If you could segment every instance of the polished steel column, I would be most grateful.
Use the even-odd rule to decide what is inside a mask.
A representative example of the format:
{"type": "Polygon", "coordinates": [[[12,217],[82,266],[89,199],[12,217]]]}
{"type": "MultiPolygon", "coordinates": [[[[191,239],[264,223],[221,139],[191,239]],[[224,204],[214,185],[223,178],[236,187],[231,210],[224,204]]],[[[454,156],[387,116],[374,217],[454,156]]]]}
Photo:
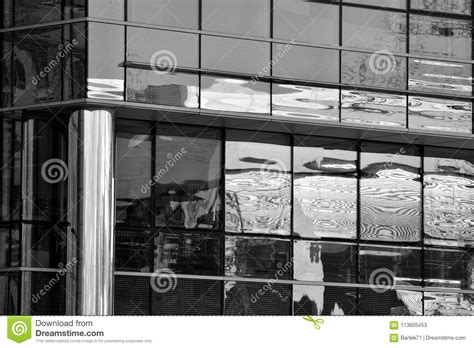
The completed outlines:
{"type": "Polygon", "coordinates": [[[80,110],[72,114],[69,123],[69,187],[68,191],[69,203],[69,213],[68,220],[71,224],[69,234],[69,242],[70,258],[74,257],[78,260],[75,279],[69,279],[69,288],[75,288],[76,313],[82,315],[113,315],[114,226],[114,125],[113,112],[109,110],[80,110]]]}

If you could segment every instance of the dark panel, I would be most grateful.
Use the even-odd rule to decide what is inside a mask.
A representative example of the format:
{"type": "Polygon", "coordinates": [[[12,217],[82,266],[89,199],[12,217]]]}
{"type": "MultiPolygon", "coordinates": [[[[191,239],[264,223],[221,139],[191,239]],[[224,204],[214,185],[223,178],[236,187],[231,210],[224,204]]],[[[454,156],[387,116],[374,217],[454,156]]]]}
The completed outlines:
{"type": "Polygon", "coordinates": [[[358,295],[358,289],[356,288],[320,286],[298,285],[293,285],[293,297],[294,315],[296,316],[317,315],[315,316],[324,315],[336,316],[349,315],[357,315],[357,310],[356,303],[358,295]]]}
{"type": "Polygon", "coordinates": [[[115,275],[114,298],[114,315],[150,315],[150,278],[146,277],[136,277],[115,275]]]}
{"type": "Polygon", "coordinates": [[[22,309],[31,315],[66,315],[66,279],[64,274],[54,273],[30,272],[22,272],[22,309]]]}
{"type": "Polygon", "coordinates": [[[425,268],[426,286],[442,287],[472,290],[472,286],[474,279],[474,274],[472,271],[474,268],[474,250],[472,249],[465,250],[447,249],[435,249],[427,248],[425,251],[425,268]]]}
{"type": "Polygon", "coordinates": [[[399,316],[422,315],[422,293],[420,292],[403,290],[391,290],[384,292],[377,292],[370,289],[360,289],[360,308],[359,306],[360,315],[392,315],[399,316]]]}
{"type": "Polygon", "coordinates": [[[22,0],[14,0],[15,14],[14,12],[15,26],[43,24],[44,23],[59,21],[62,19],[61,12],[61,5],[62,1],[54,1],[22,0]]]}
{"type": "Polygon", "coordinates": [[[66,262],[66,254],[67,240],[65,228],[62,228],[57,225],[40,225],[22,224],[22,266],[27,267],[50,268],[62,268],[66,262]]]}
{"type": "Polygon", "coordinates": [[[150,272],[151,266],[150,268],[152,253],[152,249],[151,245],[152,237],[150,231],[136,231],[132,230],[116,229],[115,250],[115,264],[116,270],[123,271],[127,271],[150,272]]]}

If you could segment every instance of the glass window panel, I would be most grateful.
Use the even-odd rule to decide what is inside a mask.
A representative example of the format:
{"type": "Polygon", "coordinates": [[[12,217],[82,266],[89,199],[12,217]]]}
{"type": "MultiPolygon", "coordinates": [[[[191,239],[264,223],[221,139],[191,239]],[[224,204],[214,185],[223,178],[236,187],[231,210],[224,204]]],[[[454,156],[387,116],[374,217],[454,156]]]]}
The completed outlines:
{"type": "Polygon", "coordinates": [[[226,146],[226,190],[225,194],[226,200],[226,215],[225,226],[227,232],[260,233],[290,235],[291,201],[291,150],[288,137],[282,135],[262,132],[228,131],[226,146]]]}
{"type": "Polygon", "coordinates": [[[224,315],[235,316],[256,316],[260,315],[271,316],[286,316],[291,315],[291,290],[290,285],[270,283],[236,282],[232,281],[227,281],[225,285],[224,315]]]}
{"type": "Polygon", "coordinates": [[[425,243],[440,245],[459,245],[472,244],[474,240],[474,159],[473,153],[457,149],[447,150],[441,150],[434,148],[425,148],[424,167],[424,219],[425,243]]]}
{"type": "MultiPolygon", "coordinates": [[[[8,309],[9,295],[9,291],[8,287],[9,279],[8,273],[6,274],[0,274],[0,315],[3,315],[2,316],[11,314],[8,309]]],[[[1,260],[0,263],[1,265],[1,260]]]]}
{"type": "Polygon", "coordinates": [[[155,226],[178,227],[188,229],[209,229],[218,227],[221,208],[220,196],[221,174],[221,151],[220,130],[196,127],[182,127],[159,125],[156,141],[156,162],[155,175],[152,179],[152,185],[155,190],[155,226]]]}
{"type": "Polygon", "coordinates": [[[407,101],[406,96],[402,95],[389,94],[358,90],[342,90],[341,119],[344,122],[363,124],[370,125],[385,126],[406,127],[407,109],[407,101]]]}
{"type": "Polygon", "coordinates": [[[413,9],[425,10],[431,12],[443,12],[457,14],[461,14],[470,15],[472,5],[471,0],[447,0],[437,1],[415,0],[411,0],[410,8],[413,9]]]}
{"type": "Polygon", "coordinates": [[[142,272],[150,272],[150,266],[152,254],[151,253],[151,236],[150,231],[139,231],[120,229],[116,229],[115,250],[115,264],[116,270],[129,272],[133,271],[142,272]]]}
{"type": "Polygon", "coordinates": [[[453,62],[447,62],[422,59],[409,59],[409,86],[410,90],[446,94],[451,94],[457,96],[472,96],[472,65],[453,62]]]}
{"type": "MultiPolygon", "coordinates": [[[[88,90],[87,97],[92,98],[116,100],[123,100],[124,95],[124,70],[123,65],[124,61],[125,37],[125,31],[123,26],[113,25],[101,23],[90,22],[88,24],[89,28],[88,33],[88,90]]],[[[133,42],[132,37],[128,37],[128,42],[133,42]]]]}
{"type": "Polygon", "coordinates": [[[12,26],[13,24],[13,16],[14,8],[13,6],[14,0],[4,0],[3,3],[2,27],[2,28],[6,28],[12,26]]]}
{"type": "Polygon", "coordinates": [[[385,150],[382,144],[373,143],[364,145],[364,151],[361,155],[361,175],[360,188],[361,220],[361,239],[368,240],[384,240],[398,242],[420,241],[421,236],[421,186],[420,179],[421,161],[420,156],[410,155],[414,148],[394,145],[386,149],[389,153],[377,153],[385,150]]]}
{"type": "Polygon", "coordinates": [[[22,266],[27,267],[50,268],[62,268],[66,263],[66,253],[67,241],[65,229],[56,225],[51,226],[24,224],[22,226],[22,266]]]}
{"type": "Polygon", "coordinates": [[[356,271],[355,267],[356,263],[356,249],[354,244],[327,242],[294,241],[293,247],[294,263],[294,279],[298,280],[351,283],[356,281],[356,271]]]}
{"type": "Polygon", "coordinates": [[[262,82],[256,82],[245,79],[230,78],[224,77],[201,76],[201,108],[210,110],[225,111],[242,112],[247,113],[270,114],[270,84],[262,82]]]}
{"type": "Polygon", "coordinates": [[[343,2],[351,3],[355,4],[359,4],[375,6],[386,8],[390,8],[405,9],[407,0],[343,0],[343,2]]]}
{"type": "Polygon", "coordinates": [[[472,130],[472,102],[453,99],[440,99],[410,96],[408,100],[409,118],[409,129],[416,129],[450,132],[455,132],[471,134],[472,130]]]}
{"type": "Polygon", "coordinates": [[[269,37],[270,33],[270,19],[271,15],[270,8],[270,0],[202,0],[202,24],[203,30],[213,31],[244,35],[269,37]]]}
{"type": "Polygon", "coordinates": [[[198,29],[199,0],[128,0],[128,21],[176,27],[194,29],[198,29]]]}
{"type": "Polygon", "coordinates": [[[54,285],[51,285],[52,281],[59,273],[33,272],[22,272],[21,282],[22,288],[22,299],[21,303],[22,307],[22,315],[66,315],[66,277],[59,277],[54,285]],[[35,301],[35,296],[37,296],[40,295],[39,300],[35,301]],[[46,292],[41,296],[41,291],[46,292]],[[48,291],[44,290],[49,287],[48,291]]]}
{"type": "Polygon", "coordinates": [[[0,268],[12,267],[19,266],[20,246],[20,234],[19,229],[16,225],[15,227],[4,227],[0,228],[0,268]]]}
{"type": "Polygon", "coordinates": [[[357,164],[357,154],[355,150],[355,143],[324,139],[312,138],[306,138],[303,143],[297,144],[294,148],[294,234],[302,237],[313,238],[319,238],[323,237],[356,239],[357,203],[357,180],[356,176],[357,164]]]}
{"type": "Polygon", "coordinates": [[[387,50],[393,53],[404,53],[406,49],[406,15],[402,13],[351,7],[343,7],[343,46],[361,49],[387,50]]]}
{"type": "Polygon", "coordinates": [[[281,44],[273,44],[273,76],[288,78],[329,82],[339,82],[339,72],[338,59],[339,54],[336,50],[299,46],[293,46],[289,44],[285,45],[281,44]]]}
{"type": "Polygon", "coordinates": [[[375,53],[371,54],[355,52],[342,51],[342,69],[341,76],[343,84],[368,86],[373,87],[381,87],[397,89],[406,89],[406,58],[402,57],[396,57],[392,55],[375,53]]]}
{"type": "Polygon", "coordinates": [[[202,68],[207,69],[221,71],[227,71],[241,73],[258,74],[269,75],[270,55],[270,43],[266,42],[229,38],[210,36],[202,36],[201,41],[201,50],[202,68]]]}
{"type": "MultiPolygon", "coordinates": [[[[1,75],[2,91],[0,107],[9,107],[12,105],[13,89],[15,85],[16,81],[16,77],[14,78],[14,67],[19,65],[13,63],[12,59],[13,47],[14,41],[12,37],[13,34],[8,33],[6,34],[0,35],[0,40],[2,40],[2,50],[3,58],[0,64],[1,66],[1,75]]],[[[25,87],[20,84],[20,88],[25,87]]]]}
{"type": "Polygon", "coordinates": [[[472,249],[463,250],[451,249],[437,249],[425,248],[425,282],[426,286],[452,288],[474,290],[474,275],[473,271],[474,267],[474,250],[472,249]]]}
{"type": "Polygon", "coordinates": [[[66,47],[73,45],[70,52],[64,60],[63,85],[63,97],[65,100],[86,97],[86,63],[87,59],[86,46],[86,22],[76,23],[64,27],[65,38],[70,38],[66,47]]]}
{"type": "Polygon", "coordinates": [[[87,0],[66,0],[64,6],[64,17],[67,19],[71,19],[85,17],[86,15],[86,6],[87,0]]]}
{"type": "Polygon", "coordinates": [[[424,292],[424,315],[429,316],[472,316],[474,313],[474,295],[472,294],[451,293],[435,292],[424,292]]]}
{"type": "Polygon", "coordinates": [[[2,228],[4,227],[0,228],[0,268],[5,268],[9,264],[10,246],[10,229],[8,228],[2,228]]]}
{"type": "Polygon", "coordinates": [[[125,9],[124,0],[99,0],[101,1],[93,0],[88,0],[88,16],[91,17],[103,18],[117,20],[124,20],[124,13],[125,9]]]}
{"type": "Polygon", "coordinates": [[[150,278],[138,276],[125,276],[115,275],[114,280],[114,315],[123,315],[127,316],[132,315],[150,315],[150,278]]]}
{"type": "Polygon", "coordinates": [[[199,107],[199,74],[172,73],[157,73],[152,70],[144,70],[127,68],[127,101],[163,105],[197,108],[199,107]]]}
{"type": "Polygon", "coordinates": [[[290,259],[290,242],[285,240],[262,238],[234,237],[226,237],[225,254],[226,264],[225,262],[226,276],[278,279],[290,279],[292,274],[293,265],[290,259]]]}
{"type": "Polygon", "coordinates": [[[422,292],[403,290],[390,290],[383,292],[378,292],[371,289],[360,289],[360,307],[359,305],[360,315],[384,315],[401,316],[422,315],[422,300],[423,296],[422,292]]]}
{"type": "Polygon", "coordinates": [[[452,57],[464,59],[471,59],[472,53],[471,49],[472,45],[471,36],[472,28],[472,24],[470,20],[460,20],[429,16],[410,15],[410,53],[415,54],[428,54],[437,56],[452,57]]]}
{"type": "Polygon", "coordinates": [[[186,233],[182,232],[176,233],[167,233],[161,232],[156,235],[154,241],[154,266],[155,272],[159,272],[159,270],[164,268],[169,269],[178,274],[217,275],[222,275],[221,259],[222,251],[222,245],[220,235],[216,234],[208,234],[186,233]]]}
{"type": "Polygon", "coordinates": [[[274,2],[273,15],[273,38],[300,41],[315,44],[329,44],[338,45],[339,41],[339,6],[335,5],[311,2],[304,0],[278,0],[274,2]]]}
{"type": "Polygon", "coordinates": [[[294,316],[318,315],[340,316],[345,315],[357,315],[357,310],[356,303],[358,295],[358,289],[345,287],[323,286],[295,285],[293,287],[293,298],[294,316]]]}
{"type": "Polygon", "coordinates": [[[389,288],[380,288],[376,291],[385,291],[394,286],[403,285],[415,285],[413,286],[421,285],[421,248],[382,246],[366,245],[359,246],[359,270],[360,282],[368,284],[372,286],[386,286],[389,288]]]}
{"type": "Polygon", "coordinates": [[[330,121],[339,122],[339,90],[335,89],[305,86],[301,85],[281,84],[273,84],[272,89],[272,115],[287,117],[294,119],[330,121]]]}
{"type": "Polygon", "coordinates": [[[27,0],[14,0],[15,14],[14,13],[15,22],[15,26],[30,25],[34,25],[58,21],[62,20],[61,11],[61,1],[49,1],[27,0]]]}

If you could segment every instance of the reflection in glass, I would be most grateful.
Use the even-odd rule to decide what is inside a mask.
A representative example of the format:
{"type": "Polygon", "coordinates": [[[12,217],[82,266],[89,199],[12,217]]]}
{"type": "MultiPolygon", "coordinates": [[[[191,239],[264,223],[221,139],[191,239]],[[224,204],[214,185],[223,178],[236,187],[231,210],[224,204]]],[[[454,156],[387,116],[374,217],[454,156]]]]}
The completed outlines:
{"type": "Polygon", "coordinates": [[[352,239],[356,238],[357,204],[357,180],[356,176],[357,164],[357,153],[349,150],[353,143],[348,144],[327,141],[315,142],[317,138],[307,138],[303,144],[294,147],[294,233],[299,236],[313,238],[318,237],[347,238],[352,239]]]}
{"type": "Polygon", "coordinates": [[[398,89],[406,89],[406,58],[387,55],[385,54],[373,54],[354,52],[342,51],[342,81],[344,84],[391,88],[398,89]]]}
{"type": "Polygon", "coordinates": [[[115,264],[116,270],[127,271],[150,272],[151,248],[151,238],[150,231],[139,231],[120,229],[116,229],[115,250],[115,264]]]}
{"type": "Polygon", "coordinates": [[[269,83],[259,82],[254,83],[249,80],[243,79],[220,77],[202,76],[201,81],[201,108],[210,110],[242,112],[249,113],[270,114],[270,87],[269,83]]]}
{"type": "Polygon", "coordinates": [[[88,16],[90,17],[103,18],[117,20],[124,20],[124,0],[99,0],[101,1],[93,0],[88,0],[88,16]]]}
{"type": "Polygon", "coordinates": [[[388,50],[393,53],[404,53],[406,49],[406,15],[402,13],[377,10],[372,10],[364,8],[348,7],[343,7],[343,45],[349,47],[361,49],[361,48],[379,50],[388,50]]]}
{"type": "Polygon", "coordinates": [[[453,57],[464,59],[471,59],[472,54],[471,50],[472,44],[471,40],[472,36],[472,24],[470,20],[464,20],[452,19],[429,16],[410,15],[410,53],[415,54],[429,54],[437,56],[453,57]]]}
{"type": "Polygon", "coordinates": [[[164,73],[158,74],[152,70],[144,70],[127,68],[127,101],[163,105],[198,108],[199,106],[199,75],[195,74],[175,73],[164,73]]]}
{"type": "MultiPolygon", "coordinates": [[[[420,157],[407,155],[408,149],[402,146],[398,149],[390,149],[391,153],[376,153],[367,148],[365,152],[361,153],[361,167],[362,171],[360,185],[361,219],[361,238],[367,240],[383,240],[399,242],[419,241],[421,237],[421,188],[420,177],[421,161],[420,157]]],[[[377,144],[373,142],[373,150],[378,149],[377,144]]]]}
{"type": "Polygon", "coordinates": [[[280,0],[274,2],[273,19],[273,38],[282,39],[315,44],[331,44],[338,45],[339,41],[339,6],[335,5],[321,3],[309,2],[305,0],[280,0]]]}
{"type": "Polygon", "coordinates": [[[423,307],[422,303],[423,295],[421,292],[404,290],[390,290],[383,292],[377,292],[371,289],[359,289],[360,298],[359,307],[360,315],[391,315],[400,316],[423,315],[423,307]]]}
{"type": "Polygon", "coordinates": [[[1,79],[0,81],[2,85],[1,94],[0,107],[10,107],[13,102],[13,93],[12,89],[15,82],[14,77],[14,69],[16,65],[12,62],[13,46],[14,42],[10,34],[0,34],[0,40],[2,40],[2,44],[1,49],[3,58],[0,64],[1,70],[1,79]]]}
{"type": "Polygon", "coordinates": [[[449,0],[437,1],[415,0],[411,0],[410,9],[416,9],[425,10],[431,12],[444,12],[449,13],[471,15],[471,0],[449,0]]]}
{"type": "Polygon", "coordinates": [[[440,99],[410,96],[408,100],[409,118],[409,129],[418,129],[440,131],[466,133],[471,134],[472,128],[472,102],[453,99],[440,99]]]}
{"type": "Polygon", "coordinates": [[[294,259],[294,279],[298,280],[351,283],[356,281],[356,271],[355,267],[356,263],[355,257],[356,253],[355,245],[343,243],[326,242],[294,241],[294,247],[293,251],[294,259]]]}
{"type": "Polygon", "coordinates": [[[474,295],[472,294],[451,293],[433,292],[424,292],[424,315],[431,316],[470,316],[474,315],[474,295]]]}
{"type": "Polygon", "coordinates": [[[16,226],[8,226],[0,228],[0,268],[13,267],[20,266],[19,262],[20,256],[20,234],[19,227],[15,225],[16,226]]]}
{"type": "Polygon", "coordinates": [[[406,96],[400,95],[380,93],[365,91],[359,91],[355,90],[351,91],[346,90],[342,90],[341,120],[344,122],[359,123],[370,125],[406,127],[406,109],[407,105],[406,96]]]}
{"type": "MultiPolygon", "coordinates": [[[[44,24],[44,23],[60,21],[62,18],[61,5],[61,1],[57,1],[53,2],[51,1],[25,0],[13,0],[15,10],[14,13],[15,26],[32,25],[44,24]]],[[[8,5],[12,7],[12,4],[8,5]]]]}
{"type": "Polygon", "coordinates": [[[137,276],[129,276],[115,275],[114,280],[114,315],[125,315],[129,316],[138,315],[150,315],[150,293],[152,290],[150,286],[150,278],[137,276]]]}
{"type": "Polygon", "coordinates": [[[264,233],[290,235],[291,199],[291,149],[289,145],[289,138],[282,135],[261,132],[229,131],[227,135],[226,150],[226,193],[226,216],[225,225],[226,231],[246,233],[264,233]]]}
{"type": "Polygon", "coordinates": [[[461,289],[474,290],[474,250],[470,249],[465,250],[455,249],[433,249],[427,248],[425,251],[425,268],[426,286],[441,287],[461,289]]]}
{"type": "Polygon", "coordinates": [[[446,94],[451,94],[457,96],[471,96],[472,90],[472,67],[471,65],[454,62],[447,62],[422,59],[409,59],[409,86],[410,90],[432,92],[446,94]]]}
{"type": "Polygon", "coordinates": [[[379,6],[385,8],[389,8],[406,9],[406,4],[407,0],[343,0],[343,2],[346,2],[356,4],[361,4],[375,6],[379,6]]]}
{"type": "Polygon", "coordinates": [[[272,116],[284,116],[308,120],[339,121],[339,89],[333,89],[298,85],[282,84],[273,84],[272,89],[272,116]]]}
{"type": "Polygon", "coordinates": [[[424,220],[425,242],[429,244],[444,245],[461,245],[474,243],[474,165],[471,153],[457,149],[442,151],[432,148],[425,148],[424,169],[424,220]]]}
{"type": "Polygon", "coordinates": [[[67,241],[65,229],[56,225],[40,225],[22,224],[22,266],[27,267],[50,268],[62,268],[66,263],[66,253],[67,241]]]}
{"type": "Polygon", "coordinates": [[[356,288],[325,286],[293,285],[293,298],[294,314],[295,316],[318,315],[329,315],[333,316],[352,315],[357,315],[357,309],[356,304],[358,296],[358,289],[356,288]]]}
{"type": "Polygon", "coordinates": [[[176,27],[194,29],[198,29],[198,10],[199,0],[128,0],[128,8],[127,21],[176,27]]]}
{"type": "Polygon", "coordinates": [[[196,127],[180,127],[159,125],[156,141],[156,162],[155,173],[151,185],[155,190],[155,226],[177,227],[189,229],[210,229],[218,227],[220,210],[221,154],[220,131],[211,128],[204,129],[196,127]]]}

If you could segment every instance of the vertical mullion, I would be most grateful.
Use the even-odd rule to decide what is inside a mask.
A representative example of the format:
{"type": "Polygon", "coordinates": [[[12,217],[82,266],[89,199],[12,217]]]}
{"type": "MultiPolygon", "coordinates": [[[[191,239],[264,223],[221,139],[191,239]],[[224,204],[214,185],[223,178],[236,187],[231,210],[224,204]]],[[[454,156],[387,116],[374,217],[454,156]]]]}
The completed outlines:
{"type": "MultiPolygon", "coordinates": [[[[409,86],[409,64],[410,60],[408,56],[403,58],[405,60],[406,66],[406,73],[405,90],[407,91],[406,96],[406,129],[409,129],[409,92],[408,94],[409,86]]],[[[407,0],[406,13],[406,51],[409,56],[410,53],[410,0],[407,0]]]]}
{"type": "MultiPolygon", "coordinates": [[[[221,181],[220,185],[221,193],[220,191],[221,202],[220,221],[219,225],[221,234],[219,232],[221,243],[220,257],[221,259],[221,273],[224,278],[225,276],[225,243],[226,239],[225,230],[225,207],[226,209],[225,200],[225,165],[226,155],[225,151],[226,143],[226,128],[221,128],[221,167],[221,181]]],[[[221,286],[221,314],[224,315],[225,313],[225,281],[222,281],[221,286]]]]}
{"type": "MultiPolygon", "coordinates": [[[[424,189],[425,185],[424,178],[424,161],[425,155],[424,146],[420,147],[421,155],[421,171],[420,175],[421,189],[421,202],[420,200],[421,208],[421,224],[420,228],[421,234],[421,245],[420,266],[421,286],[423,289],[426,285],[425,279],[426,275],[425,268],[425,230],[424,223],[425,219],[424,204],[424,189]]],[[[424,291],[422,291],[422,315],[424,315],[424,291]]]]}
{"type": "MultiPolygon", "coordinates": [[[[150,273],[155,273],[154,264],[155,240],[155,234],[157,231],[155,224],[155,216],[156,188],[155,190],[156,185],[153,185],[151,189],[150,196],[151,201],[150,204],[151,216],[149,220],[151,224],[150,235],[150,261],[150,273]]],[[[157,154],[156,142],[158,126],[158,123],[153,123],[152,130],[149,134],[152,138],[151,165],[151,179],[155,178],[156,172],[156,152],[157,154]]],[[[153,289],[149,287],[149,314],[153,316],[153,289]]]]}
{"type": "MultiPolygon", "coordinates": [[[[355,264],[355,280],[356,284],[361,284],[360,275],[360,260],[359,262],[360,254],[360,247],[361,225],[361,181],[362,177],[361,172],[361,159],[362,145],[361,141],[358,141],[356,146],[357,156],[357,164],[356,174],[357,182],[356,205],[356,243],[355,247],[356,251],[355,264]]],[[[361,309],[360,302],[360,290],[361,289],[357,288],[356,305],[356,314],[361,314],[360,307],[361,309]]]]}
{"type": "MultiPolygon", "coordinates": [[[[290,133],[290,250],[289,250],[291,265],[292,265],[291,270],[290,279],[294,280],[294,227],[294,201],[295,197],[294,192],[294,149],[295,137],[290,133]]],[[[294,285],[293,283],[289,285],[290,297],[290,315],[294,315],[294,302],[293,298],[294,290],[294,285]]]]}

